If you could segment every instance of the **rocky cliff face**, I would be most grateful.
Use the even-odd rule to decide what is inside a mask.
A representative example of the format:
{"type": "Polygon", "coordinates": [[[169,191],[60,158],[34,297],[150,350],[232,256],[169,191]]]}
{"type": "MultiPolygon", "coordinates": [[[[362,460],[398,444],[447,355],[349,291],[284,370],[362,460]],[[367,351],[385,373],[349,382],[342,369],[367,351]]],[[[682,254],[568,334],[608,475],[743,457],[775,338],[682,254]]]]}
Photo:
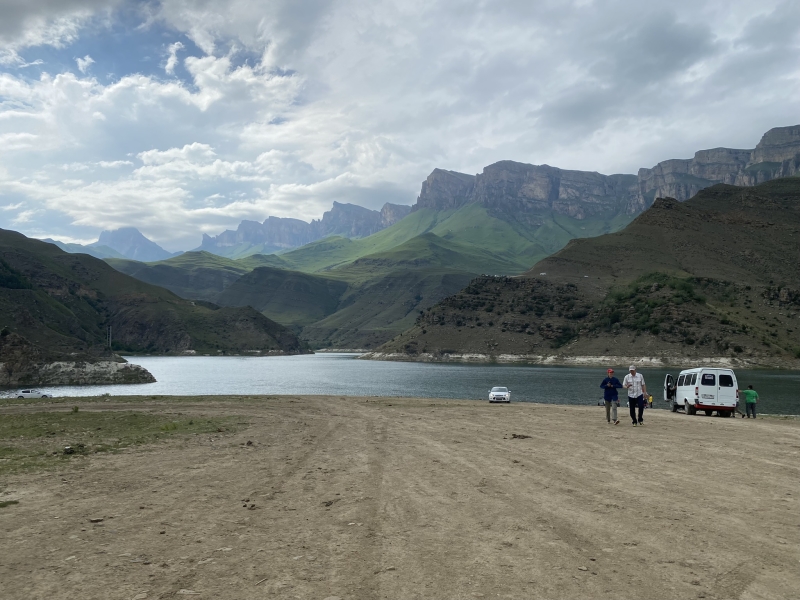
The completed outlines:
{"type": "Polygon", "coordinates": [[[502,161],[484,168],[483,173],[474,176],[438,169],[434,170],[423,184],[421,192],[414,209],[427,208],[438,210],[454,209],[469,203],[480,203],[491,211],[535,225],[541,215],[551,212],[567,215],[579,219],[601,215],[612,215],[624,209],[638,191],[636,177],[632,175],[614,175],[608,176],[593,172],[564,170],[546,165],[534,165],[508,161],[502,161]]]}
{"type": "Polygon", "coordinates": [[[430,208],[436,210],[448,210],[457,208],[471,202],[471,193],[474,188],[476,176],[436,168],[423,183],[421,191],[416,203],[412,209],[430,208]]]}
{"type": "Polygon", "coordinates": [[[198,249],[212,252],[216,250],[237,246],[243,244],[262,245],[266,252],[298,247],[330,235],[338,235],[354,238],[366,237],[395,223],[411,212],[411,207],[386,203],[380,211],[371,210],[357,205],[334,202],[331,210],[325,212],[321,220],[314,220],[310,223],[296,219],[270,216],[262,223],[254,221],[242,221],[236,231],[228,230],[214,237],[204,234],[202,244],[198,249]]]}
{"type": "Polygon", "coordinates": [[[627,206],[628,213],[638,213],[649,207],[657,197],[673,197],[681,201],[688,199],[704,188],[720,183],[742,186],[753,186],[773,179],[790,176],[800,173],[800,125],[770,129],[762,138],[754,150],[720,148],[698,151],[692,159],[675,159],[664,161],[649,169],[640,169],[638,174],[639,186],[638,193],[627,206]]]}

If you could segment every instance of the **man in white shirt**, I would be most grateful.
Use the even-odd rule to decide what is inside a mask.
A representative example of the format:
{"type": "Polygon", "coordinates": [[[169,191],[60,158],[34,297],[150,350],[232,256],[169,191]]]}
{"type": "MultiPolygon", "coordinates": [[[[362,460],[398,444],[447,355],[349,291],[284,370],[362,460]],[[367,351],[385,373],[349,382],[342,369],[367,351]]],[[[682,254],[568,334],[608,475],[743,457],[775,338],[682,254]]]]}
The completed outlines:
{"type": "Polygon", "coordinates": [[[633,427],[637,425],[643,426],[643,420],[644,398],[647,393],[646,386],[643,376],[636,372],[636,367],[632,364],[629,368],[629,374],[624,377],[623,384],[623,388],[627,388],[630,412],[633,423],[633,427]],[[638,405],[638,424],[636,411],[638,405]]]}

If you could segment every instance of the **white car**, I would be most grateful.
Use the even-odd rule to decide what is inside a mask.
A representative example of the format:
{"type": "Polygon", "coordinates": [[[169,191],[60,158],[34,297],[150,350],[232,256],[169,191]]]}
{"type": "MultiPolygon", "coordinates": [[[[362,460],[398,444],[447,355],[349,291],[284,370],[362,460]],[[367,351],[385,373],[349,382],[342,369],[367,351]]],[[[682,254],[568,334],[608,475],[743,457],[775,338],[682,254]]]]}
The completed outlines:
{"type": "Polygon", "coordinates": [[[42,393],[36,390],[30,389],[25,389],[17,392],[17,398],[48,398],[48,395],[42,393]]]}
{"type": "Polygon", "coordinates": [[[506,387],[493,387],[489,392],[489,402],[492,403],[499,402],[510,403],[510,397],[511,391],[506,387]]]}

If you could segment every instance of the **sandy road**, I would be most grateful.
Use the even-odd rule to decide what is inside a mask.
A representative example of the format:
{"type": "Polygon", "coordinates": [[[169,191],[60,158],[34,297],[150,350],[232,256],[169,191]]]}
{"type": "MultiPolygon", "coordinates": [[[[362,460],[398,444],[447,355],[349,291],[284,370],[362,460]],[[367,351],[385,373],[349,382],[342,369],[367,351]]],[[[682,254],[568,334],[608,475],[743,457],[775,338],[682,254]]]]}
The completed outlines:
{"type": "Polygon", "coordinates": [[[0,510],[0,584],[3,598],[300,598],[304,599],[641,598],[800,598],[800,423],[795,421],[724,419],[649,411],[644,428],[606,425],[603,409],[523,404],[504,406],[441,400],[317,397],[284,397],[236,402],[85,404],[81,410],[143,410],[237,415],[239,431],[172,440],[116,454],[79,459],[63,471],[15,476],[2,483],[8,498],[20,499],[20,504],[0,510]]]}

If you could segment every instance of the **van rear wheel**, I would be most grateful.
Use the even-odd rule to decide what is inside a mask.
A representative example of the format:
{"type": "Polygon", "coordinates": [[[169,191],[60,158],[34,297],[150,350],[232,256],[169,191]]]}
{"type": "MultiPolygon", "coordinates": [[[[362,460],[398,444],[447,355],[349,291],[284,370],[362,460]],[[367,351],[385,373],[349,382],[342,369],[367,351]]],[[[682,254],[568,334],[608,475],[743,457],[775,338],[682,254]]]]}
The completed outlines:
{"type": "Polygon", "coordinates": [[[718,411],[718,415],[724,418],[728,418],[731,416],[732,412],[733,411],[729,411],[725,410],[727,411],[718,411]]]}

